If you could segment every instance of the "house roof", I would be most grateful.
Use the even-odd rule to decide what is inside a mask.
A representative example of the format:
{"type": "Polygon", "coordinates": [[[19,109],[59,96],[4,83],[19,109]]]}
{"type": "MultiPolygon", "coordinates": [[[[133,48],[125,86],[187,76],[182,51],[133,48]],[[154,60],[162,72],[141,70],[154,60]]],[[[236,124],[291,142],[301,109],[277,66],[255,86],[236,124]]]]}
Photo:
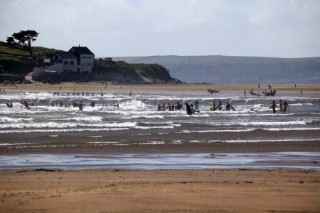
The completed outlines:
{"type": "Polygon", "coordinates": [[[81,46],[77,47],[75,46],[73,47],[67,52],[81,55],[85,54],[88,55],[93,55],[94,57],[94,54],[86,47],[79,47],[81,46]]]}
{"type": "Polygon", "coordinates": [[[76,55],[70,52],[60,51],[55,54],[59,54],[62,58],[76,58],[76,55]]]}

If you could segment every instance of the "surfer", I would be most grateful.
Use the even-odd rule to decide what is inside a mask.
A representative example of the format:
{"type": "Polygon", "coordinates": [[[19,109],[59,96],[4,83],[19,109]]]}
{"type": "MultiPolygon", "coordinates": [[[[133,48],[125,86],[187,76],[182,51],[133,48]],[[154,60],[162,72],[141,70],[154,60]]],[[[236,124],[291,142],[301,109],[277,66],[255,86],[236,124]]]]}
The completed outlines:
{"type": "Polygon", "coordinates": [[[177,100],[177,105],[176,109],[179,110],[183,109],[183,105],[179,102],[177,100]]]}
{"type": "Polygon", "coordinates": [[[216,104],[214,100],[213,103],[213,104],[211,108],[212,111],[216,110],[216,104]]]}
{"type": "Polygon", "coordinates": [[[194,111],[196,112],[200,112],[199,107],[199,102],[196,100],[194,104],[195,104],[194,107],[194,111]]]}
{"type": "Polygon", "coordinates": [[[30,110],[28,103],[25,101],[24,100],[23,105],[24,105],[26,109],[30,110]]]}
{"type": "Polygon", "coordinates": [[[218,108],[220,111],[222,108],[222,103],[220,99],[219,102],[217,109],[218,108]]]}
{"type": "Polygon", "coordinates": [[[79,110],[82,111],[84,107],[84,105],[81,101],[79,105],[79,110]]]}
{"type": "Polygon", "coordinates": [[[285,100],[283,104],[284,110],[284,112],[286,112],[288,107],[288,104],[285,100]]]}
{"type": "Polygon", "coordinates": [[[230,110],[230,106],[229,102],[227,102],[226,107],[226,111],[229,111],[230,110]]]}
{"type": "Polygon", "coordinates": [[[273,99],[272,104],[270,108],[272,108],[274,114],[276,111],[275,109],[277,105],[276,104],[274,100],[273,99]]]}

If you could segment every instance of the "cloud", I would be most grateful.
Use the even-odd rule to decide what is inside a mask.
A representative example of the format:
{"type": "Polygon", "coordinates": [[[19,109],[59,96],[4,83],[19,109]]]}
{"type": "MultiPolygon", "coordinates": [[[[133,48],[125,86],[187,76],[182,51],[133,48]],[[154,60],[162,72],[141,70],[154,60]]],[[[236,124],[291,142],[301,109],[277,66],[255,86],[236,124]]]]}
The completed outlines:
{"type": "Polygon", "coordinates": [[[320,44],[318,23],[320,19],[320,1],[314,0],[237,0],[146,0],[57,0],[53,1],[33,0],[0,0],[0,6],[4,12],[0,14],[0,40],[4,40],[14,32],[29,29],[37,30],[40,34],[35,44],[67,50],[74,45],[86,45],[99,56],[150,55],[163,55],[167,54],[194,55],[198,54],[203,55],[214,54],[286,57],[319,56],[320,44]]]}

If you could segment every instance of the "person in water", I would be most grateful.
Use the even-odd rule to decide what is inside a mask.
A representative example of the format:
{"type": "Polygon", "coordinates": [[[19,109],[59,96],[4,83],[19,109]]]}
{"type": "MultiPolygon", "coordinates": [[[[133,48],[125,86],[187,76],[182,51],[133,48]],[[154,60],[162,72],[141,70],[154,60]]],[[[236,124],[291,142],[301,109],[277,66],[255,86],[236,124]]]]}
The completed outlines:
{"type": "Polygon", "coordinates": [[[214,100],[213,105],[211,109],[212,110],[216,110],[216,102],[214,100]]]}
{"type": "Polygon", "coordinates": [[[187,102],[185,105],[186,105],[186,110],[187,114],[191,116],[192,115],[192,111],[190,106],[187,102]]]}
{"type": "Polygon", "coordinates": [[[228,101],[226,105],[226,110],[229,111],[230,109],[230,105],[228,101]]]}
{"type": "Polygon", "coordinates": [[[220,111],[222,108],[222,104],[221,100],[219,100],[218,107],[217,107],[220,111]]]}
{"type": "Polygon", "coordinates": [[[284,112],[286,112],[288,107],[288,104],[285,100],[283,104],[284,110],[284,112]]]}
{"type": "Polygon", "coordinates": [[[275,109],[277,105],[276,104],[274,100],[273,99],[272,104],[270,108],[272,108],[274,114],[276,111],[276,109],[275,109]]]}

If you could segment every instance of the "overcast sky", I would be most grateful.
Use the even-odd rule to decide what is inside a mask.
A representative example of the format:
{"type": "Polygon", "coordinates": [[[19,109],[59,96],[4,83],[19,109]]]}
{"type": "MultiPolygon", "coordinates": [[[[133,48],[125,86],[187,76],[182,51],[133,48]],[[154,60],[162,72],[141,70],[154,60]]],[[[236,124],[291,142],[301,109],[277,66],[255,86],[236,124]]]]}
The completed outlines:
{"type": "Polygon", "coordinates": [[[72,46],[87,46],[98,57],[125,56],[176,55],[217,55],[242,56],[293,57],[307,57],[320,56],[320,0],[89,0],[0,0],[0,40],[4,41],[15,32],[22,30],[35,30],[40,33],[34,45],[59,49],[68,51],[72,46]]]}

